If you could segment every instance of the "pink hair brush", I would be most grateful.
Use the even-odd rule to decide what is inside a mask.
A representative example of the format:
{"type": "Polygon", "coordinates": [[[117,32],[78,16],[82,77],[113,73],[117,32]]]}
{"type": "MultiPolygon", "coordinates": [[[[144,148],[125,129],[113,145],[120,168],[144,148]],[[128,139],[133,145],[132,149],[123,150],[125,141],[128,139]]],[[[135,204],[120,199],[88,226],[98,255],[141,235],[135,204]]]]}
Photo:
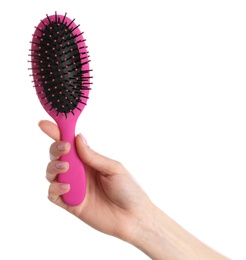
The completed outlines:
{"type": "Polygon", "coordinates": [[[65,203],[72,206],[78,205],[83,202],[86,192],[86,178],[83,164],[77,154],[74,141],[75,139],[75,129],[77,120],[86,105],[91,84],[90,79],[89,58],[83,34],[73,20],[69,19],[66,15],[58,15],[55,11],[55,15],[46,16],[35,29],[31,43],[31,60],[33,81],[36,92],[41,104],[46,111],[56,122],[61,132],[61,140],[70,142],[71,146],[70,152],[62,157],[61,160],[69,162],[69,170],[65,173],[59,174],[58,181],[62,183],[66,183],[70,184],[70,191],[62,196],[65,203]]]}

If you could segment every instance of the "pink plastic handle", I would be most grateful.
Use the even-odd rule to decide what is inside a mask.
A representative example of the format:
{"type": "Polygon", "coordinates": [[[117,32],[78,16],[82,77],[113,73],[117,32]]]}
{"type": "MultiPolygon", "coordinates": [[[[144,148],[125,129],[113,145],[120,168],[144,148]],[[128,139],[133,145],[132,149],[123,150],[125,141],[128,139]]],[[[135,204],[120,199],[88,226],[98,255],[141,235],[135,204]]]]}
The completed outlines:
{"type": "Polygon", "coordinates": [[[69,163],[69,170],[66,172],[58,175],[58,182],[70,184],[70,191],[62,195],[63,201],[69,205],[74,206],[81,204],[83,202],[86,192],[86,179],[85,170],[82,162],[78,156],[75,145],[75,126],[76,120],[73,120],[68,123],[67,120],[60,120],[59,119],[57,123],[60,129],[61,135],[61,140],[64,141],[69,142],[71,146],[70,153],[63,155],[60,159],[61,161],[65,161],[69,163]]]}

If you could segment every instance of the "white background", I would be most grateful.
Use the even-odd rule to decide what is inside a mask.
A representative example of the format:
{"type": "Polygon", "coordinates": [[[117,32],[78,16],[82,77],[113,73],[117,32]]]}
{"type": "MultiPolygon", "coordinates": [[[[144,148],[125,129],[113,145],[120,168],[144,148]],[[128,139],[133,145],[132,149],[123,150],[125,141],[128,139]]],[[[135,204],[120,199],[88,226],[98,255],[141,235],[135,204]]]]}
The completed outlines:
{"type": "Polygon", "coordinates": [[[51,119],[42,108],[36,96],[28,69],[30,42],[34,28],[46,14],[65,13],[76,22],[84,33],[90,53],[94,79],[88,105],[80,116],[76,131],[82,132],[93,149],[105,155],[121,161],[141,184],[155,204],[193,234],[210,246],[233,259],[246,260],[245,242],[246,226],[245,198],[246,148],[246,77],[246,8],[243,1],[212,0],[202,1],[161,1],[156,0],[142,1],[83,0],[55,1],[16,1],[6,1],[1,8],[1,55],[1,84],[0,88],[1,124],[1,172],[0,259],[24,259],[28,260],[51,259],[148,259],[142,252],[128,244],[98,232],[47,200],[48,183],[45,178],[45,170],[49,159],[48,148],[53,141],[42,133],[37,125],[40,119],[51,119]]]}

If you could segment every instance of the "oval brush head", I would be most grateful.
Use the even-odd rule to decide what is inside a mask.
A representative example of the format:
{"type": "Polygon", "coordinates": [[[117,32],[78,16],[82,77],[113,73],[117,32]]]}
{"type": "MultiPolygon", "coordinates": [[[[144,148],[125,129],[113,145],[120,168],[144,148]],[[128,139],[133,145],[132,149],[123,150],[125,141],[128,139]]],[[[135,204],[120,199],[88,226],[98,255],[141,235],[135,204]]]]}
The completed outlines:
{"type": "Polygon", "coordinates": [[[61,133],[61,140],[70,142],[71,146],[70,152],[62,157],[61,160],[69,162],[69,171],[58,175],[59,182],[70,183],[70,191],[62,196],[63,200],[70,205],[78,205],[83,201],[86,191],[86,179],[84,167],[76,152],[74,141],[76,123],[78,118],[87,102],[91,82],[90,81],[89,57],[83,36],[83,32],[79,31],[79,25],[65,15],[58,15],[55,11],[55,15],[46,16],[35,29],[31,43],[31,67],[34,85],[38,97],[43,107],[50,116],[56,121],[61,133]]]}

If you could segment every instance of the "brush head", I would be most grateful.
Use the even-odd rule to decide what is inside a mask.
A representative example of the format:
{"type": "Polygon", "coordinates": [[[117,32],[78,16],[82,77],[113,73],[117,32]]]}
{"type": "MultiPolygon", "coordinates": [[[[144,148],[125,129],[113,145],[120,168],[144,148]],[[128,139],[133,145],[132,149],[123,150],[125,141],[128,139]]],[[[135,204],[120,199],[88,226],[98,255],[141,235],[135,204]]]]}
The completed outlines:
{"type": "Polygon", "coordinates": [[[48,16],[39,23],[35,30],[31,44],[31,61],[35,88],[40,101],[46,111],[54,118],[58,117],[63,117],[67,118],[71,115],[75,116],[80,114],[86,104],[91,84],[90,79],[89,58],[83,34],[75,23],[65,15],[59,15],[55,14],[56,15],[48,16]]]}

